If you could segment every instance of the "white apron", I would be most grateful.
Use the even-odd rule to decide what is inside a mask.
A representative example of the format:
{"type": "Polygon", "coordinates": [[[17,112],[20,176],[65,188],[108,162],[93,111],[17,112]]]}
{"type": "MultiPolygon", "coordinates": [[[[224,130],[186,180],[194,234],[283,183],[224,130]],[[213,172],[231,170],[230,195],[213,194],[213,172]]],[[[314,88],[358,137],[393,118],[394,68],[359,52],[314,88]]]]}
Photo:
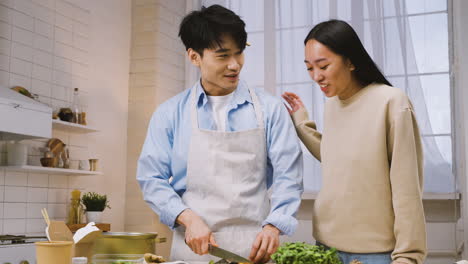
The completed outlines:
{"type": "MultiPolygon", "coordinates": [[[[252,99],[258,127],[247,131],[224,132],[199,129],[196,102],[197,91],[195,86],[191,92],[191,120],[192,132],[189,149],[187,169],[187,188],[182,198],[185,204],[205,221],[213,233],[216,242],[221,247],[248,258],[256,236],[262,229],[261,225],[269,213],[270,205],[267,193],[266,178],[267,157],[266,152],[266,142],[262,111],[256,94],[249,89],[252,99]]],[[[185,228],[181,226],[175,229],[171,252],[171,260],[182,260],[192,263],[202,262],[206,263],[210,260],[217,260],[217,258],[209,255],[200,256],[192,252],[190,248],[185,244],[185,228]]]]}

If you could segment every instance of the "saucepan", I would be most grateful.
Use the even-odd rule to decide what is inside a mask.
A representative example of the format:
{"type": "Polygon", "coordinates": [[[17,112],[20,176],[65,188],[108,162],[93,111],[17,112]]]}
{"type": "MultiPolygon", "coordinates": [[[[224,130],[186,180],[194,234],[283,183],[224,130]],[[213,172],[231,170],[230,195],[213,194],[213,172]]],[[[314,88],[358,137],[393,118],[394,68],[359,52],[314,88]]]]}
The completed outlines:
{"type": "Polygon", "coordinates": [[[94,246],[94,254],[141,254],[150,253],[155,254],[155,243],[162,243],[166,241],[166,238],[158,238],[158,233],[148,233],[126,232],[104,232],[101,237],[96,240],[94,246]]]}

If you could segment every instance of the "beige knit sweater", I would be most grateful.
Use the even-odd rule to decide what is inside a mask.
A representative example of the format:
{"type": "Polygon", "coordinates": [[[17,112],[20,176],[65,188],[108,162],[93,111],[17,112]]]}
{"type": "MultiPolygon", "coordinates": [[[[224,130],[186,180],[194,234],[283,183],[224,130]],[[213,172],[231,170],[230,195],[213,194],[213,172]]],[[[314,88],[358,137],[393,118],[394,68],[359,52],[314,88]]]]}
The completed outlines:
{"type": "Polygon", "coordinates": [[[307,111],[303,108],[292,115],[299,136],[310,152],[321,161],[323,176],[323,184],[314,206],[313,217],[313,227],[315,240],[345,252],[362,253],[392,252],[392,260],[406,263],[422,263],[427,253],[426,242],[425,220],[422,202],[423,170],[423,156],[420,135],[411,103],[405,94],[399,89],[379,84],[370,84],[349,99],[341,100],[337,97],[329,98],[325,105],[324,128],[322,134],[317,131],[315,123],[308,120],[307,111]]]}

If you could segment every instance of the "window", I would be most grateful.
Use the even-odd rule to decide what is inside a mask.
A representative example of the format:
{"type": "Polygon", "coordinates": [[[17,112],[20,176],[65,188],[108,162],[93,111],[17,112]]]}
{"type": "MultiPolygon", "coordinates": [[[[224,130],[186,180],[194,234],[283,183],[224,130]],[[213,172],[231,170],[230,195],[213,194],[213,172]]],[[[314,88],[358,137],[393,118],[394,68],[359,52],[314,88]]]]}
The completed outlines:
{"type": "MultiPolygon", "coordinates": [[[[304,49],[303,40],[311,28],[319,22],[334,18],[344,20],[351,24],[360,37],[369,53],[394,86],[405,90],[414,105],[423,139],[425,155],[425,191],[444,193],[455,192],[456,184],[452,170],[451,82],[449,48],[449,29],[447,0],[332,0],[328,1],[296,0],[274,0],[274,12],[269,12],[262,0],[251,1],[245,0],[218,0],[216,1],[202,1],[202,5],[220,4],[229,8],[241,16],[247,24],[248,39],[253,45],[245,50],[246,58],[242,76],[251,87],[265,88],[265,84],[275,77],[274,89],[267,85],[266,89],[279,95],[284,91],[293,91],[300,95],[305,103],[311,119],[316,120],[319,131],[323,128],[323,113],[325,98],[314,82],[310,80],[303,63],[304,49]],[[275,64],[276,72],[265,73],[265,65],[275,64]],[[264,50],[271,46],[275,46],[275,52],[266,57],[264,50]],[[265,18],[273,18],[275,23],[264,24],[265,18]],[[274,31],[273,38],[266,33],[274,31]]],[[[320,163],[304,148],[304,180],[306,191],[310,192],[319,191],[321,184],[320,163]]]]}

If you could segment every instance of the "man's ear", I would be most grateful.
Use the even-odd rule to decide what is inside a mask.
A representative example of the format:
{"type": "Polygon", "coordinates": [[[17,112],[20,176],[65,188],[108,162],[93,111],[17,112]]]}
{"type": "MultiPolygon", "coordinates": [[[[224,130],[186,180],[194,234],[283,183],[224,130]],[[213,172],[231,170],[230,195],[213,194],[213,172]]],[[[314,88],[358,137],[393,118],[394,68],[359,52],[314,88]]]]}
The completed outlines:
{"type": "Polygon", "coordinates": [[[192,64],[198,67],[200,67],[201,57],[201,55],[197,52],[191,48],[190,47],[187,51],[188,58],[192,64]]]}

